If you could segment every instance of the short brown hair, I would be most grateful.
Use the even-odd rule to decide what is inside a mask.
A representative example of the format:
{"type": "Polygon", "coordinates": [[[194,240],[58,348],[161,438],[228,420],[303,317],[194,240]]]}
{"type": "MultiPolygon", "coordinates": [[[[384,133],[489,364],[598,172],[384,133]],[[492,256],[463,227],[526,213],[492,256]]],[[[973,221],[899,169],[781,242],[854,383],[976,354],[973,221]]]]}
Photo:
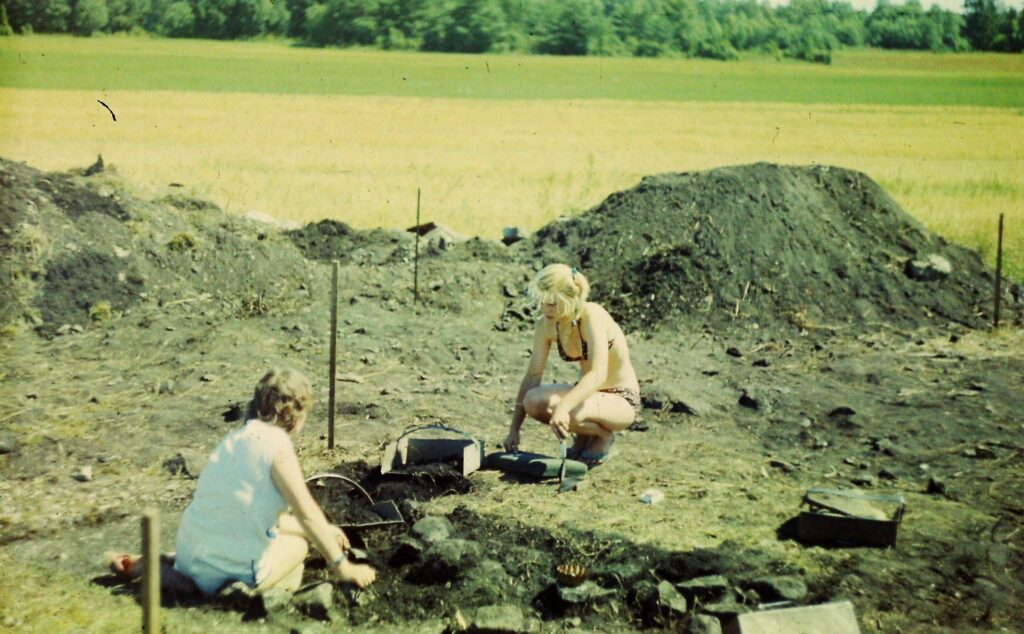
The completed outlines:
{"type": "Polygon", "coordinates": [[[314,400],[312,388],[308,379],[298,371],[287,369],[272,369],[263,376],[256,386],[253,398],[249,405],[248,414],[249,418],[256,417],[266,422],[275,424],[290,432],[294,429],[300,414],[311,406],[314,400]]]}

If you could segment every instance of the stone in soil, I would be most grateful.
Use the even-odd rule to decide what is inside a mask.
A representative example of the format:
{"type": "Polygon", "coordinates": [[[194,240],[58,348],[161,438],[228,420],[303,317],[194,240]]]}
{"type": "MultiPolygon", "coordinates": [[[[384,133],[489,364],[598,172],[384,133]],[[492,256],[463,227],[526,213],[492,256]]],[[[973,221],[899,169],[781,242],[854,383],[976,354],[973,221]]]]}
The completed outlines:
{"type": "Polygon", "coordinates": [[[483,634],[526,634],[529,630],[521,610],[518,606],[509,604],[489,605],[478,608],[475,613],[469,631],[483,634]]]}
{"type": "Polygon", "coordinates": [[[13,434],[6,430],[0,430],[0,455],[12,453],[17,449],[18,445],[17,441],[13,434]]]}
{"type": "Polygon", "coordinates": [[[930,254],[924,258],[907,260],[904,270],[905,274],[912,280],[923,282],[939,281],[949,276],[952,272],[952,265],[947,259],[937,254],[930,254]]]}
{"type": "Polygon", "coordinates": [[[696,396],[685,393],[679,389],[658,383],[654,383],[645,388],[642,397],[643,406],[650,409],[699,416],[707,415],[711,409],[708,403],[696,396]]]}
{"type": "Polygon", "coordinates": [[[807,585],[801,577],[791,576],[775,576],[758,578],[747,584],[748,588],[756,591],[763,601],[791,601],[798,602],[804,599],[808,593],[807,585]]]}
{"type": "Polygon", "coordinates": [[[449,539],[432,545],[422,554],[422,560],[413,575],[414,580],[422,583],[441,584],[459,579],[471,568],[475,566],[480,556],[481,550],[479,543],[463,539],[449,539]]]}
{"type": "Polygon", "coordinates": [[[945,482],[941,479],[933,476],[928,479],[926,490],[926,493],[933,495],[945,496],[947,491],[945,482]]]}
{"type": "Polygon", "coordinates": [[[727,599],[722,601],[708,604],[701,606],[701,610],[705,613],[721,619],[731,619],[740,614],[748,613],[751,609],[731,599],[727,599]]]}
{"type": "Polygon", "coordinates": [[[711,575],[696,578],[680,583],[676,586],[684,595],[690,599],[699,599],[703,601],[720,598],[725,594],[729,587],[729,581],[725,576],[719,575],[711,575]]]}
{"type": "Polygon", "coordinates": [[[588,580],[577,586],[568,586],[557,584],[557,594],[560,600],[568,604],[583,604],[614,595],[615,591],[611,589],[603,588],[593,581],[588,580]]]}
{"type": "Polygon", "coordinates": [[[686,598],[676,589],[674,585],[667,581],[660,581],[656,587],[656,591],[653,598],[653,605],[664,617],[676,618],[685,614],[688,606],[686,598]]]}
{"type": "Polygon", "coordinates": [[[713,616],[702,614],[696,614],[691,617],[684,634],[722,634],[722,628],[719,620],[713,616]]]}
{"type": "Polygon", "coordinates": [[[430,516],[422,518],[414,524],[411,529],[412,535],[421,540],[427,544],[433,544],[448,539],[454,530],[452,523],[446,517],[436,516],[430,516]]]}
{"type": "Polygon", "coordinates": [[[274,587],[264,591],[259,594],[264,612],[271,618],[282,617],[291,611],[293,594],[286,590],[274,587]]]}
{"type": "Polygon", "coordinates": [[[311,618],[323,621],[331,621],[331,612],[334,606],[334,592],[333,584],[324,582],[295,595],[294,600],[295,605],[300,612],[311,618]]]}

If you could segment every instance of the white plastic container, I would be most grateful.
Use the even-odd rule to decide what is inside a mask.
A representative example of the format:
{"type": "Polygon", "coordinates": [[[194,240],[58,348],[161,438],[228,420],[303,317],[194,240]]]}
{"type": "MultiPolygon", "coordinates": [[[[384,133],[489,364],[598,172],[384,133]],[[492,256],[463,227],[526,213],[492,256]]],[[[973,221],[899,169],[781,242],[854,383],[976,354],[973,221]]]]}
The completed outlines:
{"type": "Polygon", "coordinates": [[[664,500],[665,496],[661,490],[655,489],[648,489],[640,495],[639,499],[642,503],[652,505],[656,504],[664,500]]]}

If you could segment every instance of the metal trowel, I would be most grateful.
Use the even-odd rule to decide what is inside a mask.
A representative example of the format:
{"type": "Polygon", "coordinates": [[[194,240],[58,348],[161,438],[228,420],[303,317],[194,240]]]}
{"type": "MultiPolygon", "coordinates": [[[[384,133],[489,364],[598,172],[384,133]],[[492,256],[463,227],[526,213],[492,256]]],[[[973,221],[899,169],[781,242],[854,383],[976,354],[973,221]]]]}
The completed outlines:
{"type": "Polygon", "coordinates": [[[560,484],[564,481],[566,472],[567,446],[566,439],[562,439],[560,442],[560,454],[561,464],[559,472],[559,482],[560,484]]]}

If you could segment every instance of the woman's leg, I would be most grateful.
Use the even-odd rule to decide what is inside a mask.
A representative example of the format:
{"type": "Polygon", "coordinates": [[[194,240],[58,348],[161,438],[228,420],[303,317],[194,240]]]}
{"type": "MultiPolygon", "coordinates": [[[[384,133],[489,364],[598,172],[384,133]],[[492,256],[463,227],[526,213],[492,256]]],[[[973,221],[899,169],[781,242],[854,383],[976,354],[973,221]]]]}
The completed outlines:
{"type": "MultiPolygon", "coordinates": [[[[161,589],[175,594],[184,595],[196,593],[197,589],[192,579],[174,568],[175,553],[165,553],[160,556],[160,571],[161,589]]],[[[145,562],[141,555],[120,553],[113,551],[105,553],[105,557],[111,571],[116,575],[126,580],[139,578],[144,574],[145,562]]]]}
{"type": "Polygon", "coordinates": [[[304,566],[304,561],[308,553],[309,547],[307,540],[303,537],[290,533],[281,532],[274,538],[260,562],[260,568],[266,567],[269,571],[267,577],[260,581],[256,589],[261,592],[273,587],[278,587],[293,592],[300,588],[304,566]]]}
{"type": "Polygon", "coordinates": [[[607,453],[614,439],[614,434],[627,428],[635,421],[636,413],[632,405],[620,395],[598,392],[589,397],[570,413],[570,432],[593,437],[586,450],[588,454],[599,456],[607,453]]]}
{"type": "MultiPolygon", "coordinates": [[[[547,425],[554,408],[561,399],[573,386],[568,384],[550,384],[536,387],[528,391],[524,398],[523,404],[527,414],[539,422],[547,425]]],[[[574,440],[569,456],[574,459],[578,458],[580,453],[589,446],[591,439],[589,435],[574,433],[574,440]]]]}
{"type": "MultiPolygon", "coordinates": [[[[597,391],[570,412],[570,420],[569,431],[577,436],[573,449],[585,449],[589,451],[601,453],[607,450],[614,433],[625,429],[634,422],[636,414],[632,406],[621,396],[597,391]]],[[[525,395],[524,404],[527,414],[543,423],[547,423],[553,410],[572,386],[567,384],[552,384],[533,388],[525,395]]]]}

